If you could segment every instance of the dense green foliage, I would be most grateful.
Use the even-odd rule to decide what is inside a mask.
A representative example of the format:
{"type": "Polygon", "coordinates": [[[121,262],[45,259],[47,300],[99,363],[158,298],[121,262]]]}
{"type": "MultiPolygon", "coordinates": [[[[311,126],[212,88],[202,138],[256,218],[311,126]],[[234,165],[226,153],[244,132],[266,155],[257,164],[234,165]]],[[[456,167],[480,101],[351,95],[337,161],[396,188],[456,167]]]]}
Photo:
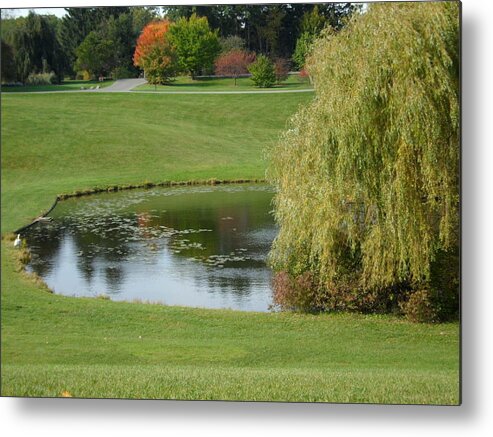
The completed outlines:
{"type": "Polygon", "coordinates": [[[9,82],[15,80],[16,74],[16,69],[14,57],[14,52],[12,46],[1,39],[1,76],[2,82],[9,82]]]}
{"type": "MultiPolygon", "coordinates": [[[[165,16],[174,21],[182,17],[189,17],[194,13],[202,17],[207,17],[210,27],[219,30],[220,37],[237,36],[245,40],[245,47],[240,47],[252,52],[267,54],[272,57],[291,57],[295,47],[297,39],[301,32],[301,22],[305,14],[313,10],[315,5],[308,3],[288,3],[284,4],[255,4],[196,6],[163,6],[165,16]]],[[[359,9],[360,5],[353,3],[323,3],[317,5],[319,14],[325,18],[333,28],[338,29],[343,27],[345,19],[359,9]]]]}
{"type": "Polygon", "coordinates": [[[313,44],[315,37],[311,34],[306,32],[301,34],[297,41],[295,50],[293,54],[293,60],[296,67],[300,70],[304,69],[306,59],[309,54],[313,44]]]}
{"type": "Polygon", "coordinates": [[[327,21],[327,18],[319,12],[318,4],[310,11],[307,11],[303,16],[301,22],[301,33],[296,42],[296,46],[293,55],[293,60],[297,68],[300,70],[304,68],[306,59],[311,50],[313,43],[323,29],[327,21]]]}
{"type": "MultiPolygon", "coordinates": [[[[111,40],[115,44],[121,42],[120,38],[116,38],[115,25],[115,21],[122,27],[118,31],[121,37],[123,32],[129,32],[128,27],[128,17],[131,22],[134,15],[134,8],[124,7],[110,7],[100,8],[95,7],[91,8],[66,8],[67,13],[60,21],[59,39],[64,51],[69,69],[74,70],[75,62],[77,58],[76,50],[88,35],[92,32],[96,32],[101,39],[111,40]]],[[[120,57],[121,47],[114,46],[114,54],[120,63],[125,61],[120,57]]],[[[134,43],[140,29],[135,29],[132,22],[132,32],[133,40],[130,44],[134,43]]],[[[127,51],[131,51],[132,47],[127,47],[127,51]]],[[[139,10],[143,9],[146,10],[146,8],[135,8],[139,10]]],[[[148,17],[149,21],[153,17],[148,17]]],[[[127,60],[128,64],[132,60],[127,60]]],[[[121,38],[124,40],[128,38],[121,38]]]]}
{"type": "MultiPolygon", "coordinates": [[[[154,20],[161,18],[161,7],[128,7],[113,7],[66,8],[66,14],[62,19],[52,15],[39,15],[31,12],[28,17],[13,18],[7,14],[2,17],[1,38],[6,45],[7,59],[10,45],[14,56],[15,77],[7,67],[2,82],[24,82],[30,74],[48,73],[53,70],[58,81],[63,81],[66,74],[73,79],[81,78],[86,80],[101,72],[114,79],[137,76],[142,72],[133,65],[133,55],[138,37],[145,26],[154,20]],[[92,65],[91,71],[79,70],[82,65],[92,65]],[[112,50],[111,57],[105,47],[110,45],[112,50]]],[[[273,58],[281,57],[290,58],[293,52],[295,43],[300,33],[318,26],[320,20],[329,22],[335,29],[343,26],[344,18],[351,15],[359,7],[349,3],[339,3],[314,6],[309,4],[238,5],[194,6],[166,6],[162,8],[165,18],[176,23],[176,43],[181,70],[195,76],[200,73],[210,74],[216,56],[222,51],[229,51],[234,48],[266,54],[273,58]],[[221,45],[217,36],[221,36],[221,45]]],[[[166,62],[161,59],[153,59],[153,77],[164,76],[157,73],[166,62]]]]}
{"type": "Polygon", "coordinates": [[[92,37],[92,47],[88,47],[89,39],[81,50],[86,51],[86,58],[80,61],[87,61],[88,49],[93,48],[97,50],[110,42],[112,51],[111,58],[104,63],[109,65],[108,74],[115,76],[136,76],[139,72],[132,66],[132,56],[137,38],[143,27],[158,15],[155,7],[107,7],[105,8],[66,8],[67,14],[61,19],[51,15],[39,15],[31,12],[27,17],[2,17],[2,41],[12,46],[16,68],[16,76],[7,81],[24,81],[31,74],[54,72],[61,81],[65,73],[75,77],[77,70],[77,51],[89,35],[96,34],[100,41],[96,41],[92,37]]]}
{"type": "Polygon", "coordinates": [[[223,53],[227,53],[233,51],[244,50],[246,45],[244,39],[238,36],[234,35],[233,36],[223,37],[220,38],[219,43],[220,41],[221,51],[223,53]]]}
{"type": "Polygon", "coordinates": [[[85,70],[89,72],[92,78],[106,75],[111,71],[114,66],[114,56],[113,41],[101,38],[99,34],[93,31],[92,30],[76,50],[77,60],[74,67],[78,70],[85,70]]]}
{"type": "Polygon", "coordinates": [[[303,16],[301,20],[300,30],[301,34],[308,33],[312,35],[316,35],[320,33],[323,29],[328,20],[327,17],[320,13],[319,5],[315,4],[313,9],[306,11],[303,16]]]}
{"type": "Polygon", "coordinates": [[[19,21],[18,25],[12,28],[12,34],[5,37],[13,42],[11,44],[14,54],[14,60],[16,68],[16,78],[20,81],[24,82],[31,73],[48,73],[53,70],[59,80],[63,79],[63,53],[57,38],[55,22],[49,17],[40,16],[31,12],[25,19],[19,21]]]}
{"type": "Polygon", "coordinates": [[[264,88],[272,87],[276,81],[276,74],[274,65],[271,60],[267,57],[263,55],[259,55],[253,63],[248,66],[248,71],[252,74],[251,78],[254,83],[257,87],[264,88]]]}
{"type": "Polygon", "coordinates": [[[153,11],[146,8],[109,8],[114,10],[100,15],[96,14],[99,8],[95,8],[93,15],[89,14],[89,18],[93,17],[91,22],[86,23],[86,27],[93,28],[75,49],[76,60],[74,66],[74,71],[88,70],[94,78],[95,75],[110,76],[116,79],[120,77],[134,77],[138,75],[138,69],[134,67],[132,58],[135,50],[137,38],[142,29],[140,26],[147,21],[151,21],[154,17],[153,11]]]}
{"type": "Polygon", "coordinates": [[[218,32],[211,30],[206,17],[202,17],[192,14],[189,19],[182,17],[170,26],[168,39],[174,47],[176,52],[180,71],[186,73],[190,74],[192,78],[203,72],[210,73],[213,69],[214,60],[220,51],[218,32]]]}
{"type": "MultiPolygon", "coordinates": [[[[117,17],[110,17],[105,23],[100,34],[103,40],[112,41],[113,61],[109,74],[114,80],[119,78],[116,76],[136,77],[139,72],[133,65],[132,57],[135,49],[137,38],[141,30],[140,23],[134,23],[134,15],[131,13],[122,14],[117,17]]],[[[146,18],[152,20],[151,15],[146,18]]],[[[137,8],[138,11],[144,8],[137,8]]]]}
{"type": "MultiPolygon", "coordinates": [[[[417,305],[434,304],[440,318],[456,315],[458,310],[459,152],[459,5],[453,2],[399,4],[385,3],[371,5],[367,13],[358,17],[338,34],[327,32],[316,44],[308,65],[315,84],[316,98],[310,107],[303,108],[292,118],[290,126],[271,154],[270,178],[279,190],[275,200],[275,214],[281,230],[270,255],[275,270],[286,272],[294,285],[297,277],[309,271],[316,286],[308,308],[350,308],[368,311],[395,309],[398,300],[405,300],[416,290],[427,291],[417,305]]],[[[278,293],[287,297],[281,304],[296,307],[286,288],[278,293]]]]}
{"type": "Polygon", "coordinates": [[[89,34],[90,32],[97,31],[101,24],[100,18],[96,20],[96,12],[95,8],[66,8],[67,14],[62,18],[60,23],[59,38],[61,45],[63,48],[69,66],[74,66],[77,57],[76,50],[79,46],[89,34]]]}

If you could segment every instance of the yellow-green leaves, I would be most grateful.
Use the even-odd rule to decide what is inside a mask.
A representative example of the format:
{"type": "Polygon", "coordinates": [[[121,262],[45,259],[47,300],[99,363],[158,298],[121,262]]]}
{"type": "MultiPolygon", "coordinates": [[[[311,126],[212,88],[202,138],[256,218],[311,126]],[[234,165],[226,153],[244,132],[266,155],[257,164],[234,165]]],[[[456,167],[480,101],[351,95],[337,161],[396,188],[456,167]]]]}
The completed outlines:
{"type": "Polygon", "coordinates": [[[281,230],[270,255],[274,268],[298,275],[305,271],[314,272],[324,289],[337,288],[345,259],[360,251],[361,255],[351,274],[361,288],[383,288],[404,282],[412,284],[429,281],[431,264],[437,252],[451,250],[458,246],[459,145],[459,5],[454,2],[425,2],[421,3],[380,3],[370,5],[368,12],[357,16],[339,33],[325,33],[315,44],[307,65],[317,93],[310,106],[303,108],[291,119],[289,127],[271,154],[271,163],[268,176],[278,190],[275,200],[275,214],[281,230]]]}

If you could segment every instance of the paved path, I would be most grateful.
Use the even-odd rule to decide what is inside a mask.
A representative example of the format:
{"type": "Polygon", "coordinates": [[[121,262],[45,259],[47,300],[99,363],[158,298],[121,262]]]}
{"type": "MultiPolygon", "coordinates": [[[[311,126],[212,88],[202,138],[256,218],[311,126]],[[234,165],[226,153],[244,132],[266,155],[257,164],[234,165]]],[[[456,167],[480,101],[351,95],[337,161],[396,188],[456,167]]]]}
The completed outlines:
{"type": "Polygon", "coordinates": [[[100,89],[99,92],[127,92],[134,88],[147,82],[146,80],[141,78],[135,79],[121,79],[116,81],[112,85],[100,89]]]}
{"type": "Polygon", "coordinates": [[[134,94],[140,94],[144,93],[155,94],[218,94],[262,94],[285,93],[298,93],[313,92],[315,89],[305,89],[283,90],[267,90],[260,90],[226,91],[153,91],[149,90],[143,91],[133,91],[134,94]]]}
{"type": "Polygon", "coordinates": [[[297,93],[312,92],[315,90],[311,89],[275,90],[276,89],[254,90],[222,91],[154,91],[150,90],[142,91],[131,91],[136,87],[146,83],[145,79],[138,78],[136,79],[121,79],[116,81],[112,85],[98,89],[75,90],[45,91],[15,92],[10,93],[6,92],[3,94],[48,94],[71,93],[122,93],[131,92],[135,94],[145,93],[152,94],[206,94],[210,95],[217,94],[261,94],[284,93],[297,93]]]}

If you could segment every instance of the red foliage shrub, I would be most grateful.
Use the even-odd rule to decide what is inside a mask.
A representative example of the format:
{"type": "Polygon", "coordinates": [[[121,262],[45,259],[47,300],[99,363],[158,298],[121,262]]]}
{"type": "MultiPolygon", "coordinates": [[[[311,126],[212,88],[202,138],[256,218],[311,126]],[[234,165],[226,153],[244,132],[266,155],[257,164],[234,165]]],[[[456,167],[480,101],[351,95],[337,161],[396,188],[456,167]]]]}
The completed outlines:
{"type": "Polygon", "coordinates": [[[218,57],[215,63],[215,71],[216,75],[227,76],[233,77],[235,81],[235,87],[237,78],[242,74],[248,74],[248,67],[255,59],[255,55],[256,54],[241,50],[233,50],[223,54],[218,57]]]}
{"type": "MultiPolygon", "coordinates": [[[[406,292],[404,288],[374,290],[361,288],[357,283],[345,275],[341,277],[338,286],[325,286],[317,281],[314,273],[308,271],[296,276],[292,275],[284,271],[276,273],[273,278],[273,306],[283,310],[293,310],[309,312],[328,311],[352,311],[364,313],[388,313],[397,311],[397,303],[406,292]]],[[[401,311],[407,312],[405,308],[401,305],[401,311]]],[[[420,314],[415,319],[421,316],[420,314]]]]}
{"type": "Polygon", "coordinates": [[[282,58],[277,58],[274,63],[275,72],[276,78],[276,80],[278,84],[287,79],[288,78],[288,74],[290,70],[290,62],[288,59],[282,58]]]}
{"type": "Polygon", "coordinates": [[[435,306],[431,294],[428,290],[419,290],[412,293],[407,301],[401,303],[400,306],[406,317],[406,318],[412,322],[425,323],[429,323],[438,321],[438,318],[435,306]]]}
{"type": "Polygon", "coordinates": [[[315,283],[313,274],[310,272],[306,272],[296,277],[291,276],[288,272],[283,271],[275,274],[273,281],[273,297],[274,305],[284,310],[314,311],[318,309],[316,304],[317,288],[315,283]]]}
{"type": "Polygon", "coordinates": [[[300,70],[298,77],[301,82],[308,82],[310,78],[308,71],[305,69],[301,69],[303,70],[300,70]]]}

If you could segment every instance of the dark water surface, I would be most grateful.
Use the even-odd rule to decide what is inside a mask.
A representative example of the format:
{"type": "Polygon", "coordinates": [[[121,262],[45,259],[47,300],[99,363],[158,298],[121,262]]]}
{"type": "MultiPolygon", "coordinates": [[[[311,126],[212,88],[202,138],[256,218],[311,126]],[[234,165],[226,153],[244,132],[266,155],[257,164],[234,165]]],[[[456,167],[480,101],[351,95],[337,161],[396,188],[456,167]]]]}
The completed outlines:
{"type": "Polygon", "coordinates": [[[267,311],[271,301],[271,271],[266,265],[266,258],[277,230],[270,212],[273,190],[269,186],[256,184],[163,188],[94,195],[60,202],[51,214],[53,221],[35,225],[24,236],[32,254],[32,261],[27,268],[39,274],[56,293],[74,296],[94,296],[105,295],[115,300],[160,302],[166,304],[213,308],[228,308],[251,311],[267,311]]]}

